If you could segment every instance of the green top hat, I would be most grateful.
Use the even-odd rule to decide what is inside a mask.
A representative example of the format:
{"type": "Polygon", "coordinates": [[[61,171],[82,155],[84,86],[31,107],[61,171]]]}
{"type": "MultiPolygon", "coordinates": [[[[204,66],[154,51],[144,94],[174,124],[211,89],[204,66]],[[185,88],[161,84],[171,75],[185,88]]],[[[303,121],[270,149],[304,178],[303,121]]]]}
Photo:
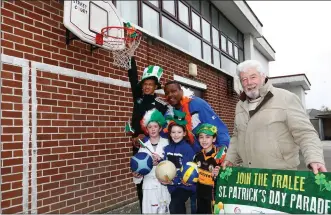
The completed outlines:
{"type": "Polygon", "coordinates": [[[179,110],[173,109],[173,116],[171,115],[167,116],[166,119],[172,121],[174,121],[176,124],[184,126],[187,124],[186,118],[185,120],[186,113],[179,110]]]}
{"type": "Polygon", "coordinates": [[[157,122],[160,126],[161,127],[166,124],[166,121],[164,117],[161,112],[154,108],[154,109],[147,111],[144,116],[142,120],[143,121],[142,123],[144,127],[148,127],[146,126],[151,122],[157,122]]]}
{"type": "Polygon", "coordinates": [[[163,73],[163,69],[161,67],[157,66],[150,65],[144,69],[141,81],[139,82],[140,86],[142,84],[144,80],[149,79],[153,79],[155,80],[158,87],[157,89],[161,89],[162,88],[160,83],[160,79],[163,73]]]}
{"type": "Polygon", "coordinates": [[[217,127],[213,125],[206,123],[204,123],[200,125],[199,126],[196,131],[196,135],[199,135],[201,133],[208,134],[206,135],[215,136],[213,135],[217,134],[217,127]]]}

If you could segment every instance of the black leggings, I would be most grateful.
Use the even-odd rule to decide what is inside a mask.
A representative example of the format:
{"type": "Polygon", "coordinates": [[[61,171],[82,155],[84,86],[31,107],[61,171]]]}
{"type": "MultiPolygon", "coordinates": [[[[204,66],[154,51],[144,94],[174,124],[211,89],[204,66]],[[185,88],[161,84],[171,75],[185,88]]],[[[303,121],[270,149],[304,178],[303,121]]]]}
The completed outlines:
{"type": "Polygon", "coordinates": [[[171,194],[171,201],[169,206],[170,214],[186,214],[186,210],[185,203],[189,198],[192,194],[192,192],[185,189],[179,188],[178,188],[172,193],[171,194]]]}
{"type": "Polygon", "coordinates": [[[205,198],[197,197],[197,214],[212,214],[212,200],[210,199],[205,198]]]}

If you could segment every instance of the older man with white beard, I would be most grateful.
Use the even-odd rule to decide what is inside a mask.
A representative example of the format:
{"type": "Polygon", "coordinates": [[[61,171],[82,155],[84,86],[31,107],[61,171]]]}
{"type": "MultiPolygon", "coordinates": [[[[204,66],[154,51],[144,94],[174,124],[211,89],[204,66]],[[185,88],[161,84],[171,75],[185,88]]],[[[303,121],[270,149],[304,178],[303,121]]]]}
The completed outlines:
{"type": "Polygon", "coordinates": [[[298,97],[289,91],[273,87],[266,76],[261,64],[257,61],[253,60],[248,60],[238,65],[237,72],[244,91],[240,96],[240,100],[237,104],[235,114],[234,130],[226,158],[222,165],[223,167],[241,164],[245,167],[254,168],[296,170],[300,163],[299,158],[299,149],[302,151],[307,167],[315,173],[327,171],[325,165],[323,153],[323,147],[316,131],[312,125],[298,97]]]}

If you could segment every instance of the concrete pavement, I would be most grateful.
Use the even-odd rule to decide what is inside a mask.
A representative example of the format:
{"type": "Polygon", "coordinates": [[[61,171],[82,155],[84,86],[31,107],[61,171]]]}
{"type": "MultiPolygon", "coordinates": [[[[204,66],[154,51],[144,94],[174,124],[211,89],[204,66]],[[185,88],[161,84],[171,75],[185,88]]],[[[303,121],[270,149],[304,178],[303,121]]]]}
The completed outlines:
{"type": "MultiPolygon", "coordinates": [[[[331,141],[321,141],[323,142],[324,150],[324,156],[326,167],[329,173],[330,171],[331,173],[331,141]]],[[[300,170],[308,170],[306,166],[305,165],[303,157],[300,151],[300,162],[301,162],[298,168],[300,170]]]]}

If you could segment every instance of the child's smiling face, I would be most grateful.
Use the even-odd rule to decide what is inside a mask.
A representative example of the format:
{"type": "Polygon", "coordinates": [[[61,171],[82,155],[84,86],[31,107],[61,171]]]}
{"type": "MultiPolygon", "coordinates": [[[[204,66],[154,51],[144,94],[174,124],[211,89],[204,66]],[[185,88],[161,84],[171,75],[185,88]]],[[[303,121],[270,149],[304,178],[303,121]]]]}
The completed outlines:
{"type": "Polygon", "coordinates": [[[186,135],[186,133],[183,129],[182,127],[174,125],[171,129],[171,131],[170,135],[173,141],[173,142],[177,143],[181,141],[186,135]]]}
{"type": "Polygon", "coordinates": [[[208,135],[204,133],[200,133],[198,137],[199,137],[199,142],[201,146],[205,151],[209,151],[212,147],[213,143],[216,141],[216,137],[214,137],[210,135],[208,135]]]}

